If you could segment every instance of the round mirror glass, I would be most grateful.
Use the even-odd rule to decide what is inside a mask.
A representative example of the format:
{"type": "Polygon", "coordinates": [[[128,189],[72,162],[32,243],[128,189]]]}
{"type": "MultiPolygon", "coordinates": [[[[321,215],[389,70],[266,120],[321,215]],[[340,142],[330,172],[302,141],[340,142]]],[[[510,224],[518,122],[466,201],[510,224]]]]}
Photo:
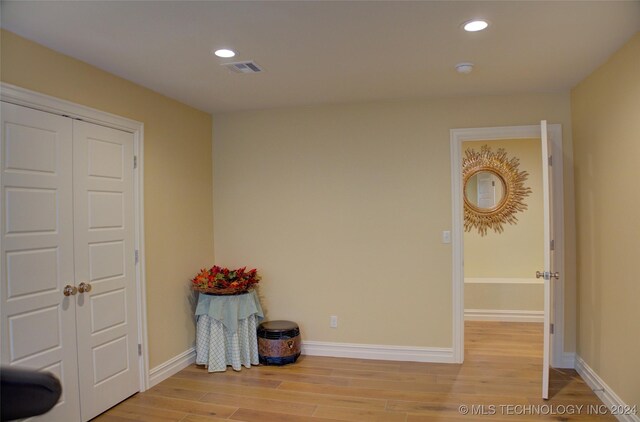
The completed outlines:
{"type": "Polygon", "coordinates": [[[483,170],[474,174],[468,178],[465,187],[464,192],[466,200],[480,210],[484,210],[488,211],[493,209],[499,205],[505,196],[505,185],[503,179],[496,173],[491,171],[483,170]]]}

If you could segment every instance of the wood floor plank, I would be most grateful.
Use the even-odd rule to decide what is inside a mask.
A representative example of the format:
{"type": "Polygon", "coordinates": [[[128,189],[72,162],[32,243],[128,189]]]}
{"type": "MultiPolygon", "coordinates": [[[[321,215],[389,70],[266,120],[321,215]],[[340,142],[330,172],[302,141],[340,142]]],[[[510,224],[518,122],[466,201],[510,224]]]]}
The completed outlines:
{"type": "Polygon", "coordinates": [[[320,375],[309,373],[306,371],[291,371],[281,370],[277,367],[267,367],[260,367],[260,370],[243,370],[242,373],[236,372],[225,372],[223,376],[230,377],[236,377],[253,378],[271,382],[262,385],[277,387],[281,381],[293,381],[314,384],[339,385],[349,385],[349,380],[342,377],[336,377],[329,375],[320,375]]]}
{"type": "Polygon", "coordinates": [[[365,410],[361,409],[345,408],[336,407],[320,406],[314,414],[314,418],[326,418],[344,421],[375,422],[406,422],[406,412],[381,411],[365,410]]]}
{"type": "Polygon", "coordinates": [[[377,371],[350,369],[334,369],[331,374],[334,377],[369,380],[388,381],[414,382],[429,383],[434,382],[437,376],[436,374],[429,374],[417,372],[412,373],[408,372],[392,371],[377,371]]]}
{"type": "Polygon", "coordinates": [[[126,417],[117,416],[105,413],[100,415],[93,419],[92,420],[92,421],[99,422],[130,422],[135,421],[138,419],[124,418],[126,417]]]}
{"type": "MultiPolygon", "coordinates": [[[[174,375],[174,377],[181,378],[194,379],[216,384],[222,384],[226,385],[231,384],[254,387],[275,388],[281,383],[278,380],[262,379],[245,376],[236,376],[234,372],[208,373],[206,369],[202,368],[201,372],[182,371],[174,375]]],[[[258,370],[257,366],[257,368],[245,369],[247,371],[254,369],[258,370]]]]}
{"type": "Polygon", "coordinates": [[[336,422],[337,420],[333,419],[319,418],[307,416],[292,415],[262,410],[244,409],[240,409],[229,418],[233,420],[251,422],[336,422]]]}
{"type": "MultiPolygon", "coordinates": [[[[304,392],[290,391],[285,391],[267,388],[247,387],[232,385],[224,386],[224,392],[228,394],[233,394],[248,397],[252,397],[277,400],[284,400],[296,403],[300,403],[369,409],[376,410],[381,410],[385,408],[386,402],[383,400],[370,398],[348,397],[333,394],[319,395],[304,392]]],[[[211,388],[209,383],[195,380],[183,379],[173,377],[163,382],[169,385],[194,389],[201,389],[204,391],[211,388]]]]}
{"type": "MultiPolygon", "coordinates": [[[[503,422],[509,419],[509,416],[501,415],[498,406],[495,407],[495,414],[491,414],[488,410],[483,414],[462,414],[460,411],[460,404],[425,403],[407,402],[403,403],[399,402],[390,403],[390,408],[403,409],[407,411],[407,421],[423,421],[440,420],[453,421],[464,420],[499,421],[503,422]]],[[[535,417],[525,417],[520,420],[526,422],[536,420],[535,417]]]]}
{"type": "Polygon", "coordinates": [[[142,407],[156,409],[163,409],[171,411],[179,411],[188,414],[195,414],[205,416],[210,416],[222,418],[227,418],[238,409],[233,407],[195,401],[157,396],[144,394],[137,394],[126,401],[125,403],[134,404],[142,407]]]}
{"type": "Polygon", "coordinates": [[[478,384],[456,384],[439,384],[435,382],[427,383],[421,382],[388,381],[374,380],[352,379],[349,385],[351,387],[355,387],[368,388],[382,390],[404,391],[425,392],[437,392],[448,393],[453,392],[473,394],[478,392],[478,384]]]}
{"type": "Polygon", "coordinates": [[[615,421],[611,415],[567,414],[516,414],[500,411],[506,406],[563,406],[600,405],[600,400],[574,370],[553,369],[550,374],[550,400],[541,400],[542,338],[542,323],[474,322],[465,322],[465,363],[459,364],[404,362],[309,356],[301,356],[296,364],[281,366],[258,366],[220,373],[209,373],[201,366],[192,365],[147,391],[136,395],[96,418],[100,422],[158,421],[163,422],[215,422],[225,420],[256,422],[293,422],[366,421],[413,422],[436,421],[451,422],[470,421],[493,422],[518,421],[615,421]],[[458,410],[463,406],[492,406],[498,411],[493,414],[463,414],[458,410]]]}
{"type": "Polygon", "coordinates": [[[200,401],[247,409],[259,410],[268,409],[275,412],[304,416],[311,416],[317,408],[317,405],[280,400],[268,399],[235,395],[222,393],[207,393],[200,401]]]}
{"type": "Polygon", "coordinates": [[[152,408],[139,406],[129,402],[108,411],[108,415],[117,416],[131,420],[134,420],[144,422],[180,422],[187,414],[186,412],[157,408],[152,408]]]}
{"type": "Polygon", "coordinates": [[[219,418],[215,417],[198,415],[188,414],[179,422],[219,422],[224,421],[228,422],[229,420],[230,419],[224,418],[219,418]]]}
{"type": "Polygon", "coordinates": [[[198,400],[208,393],[205,391],[200,391],[191,389],[172,387],[164,383],[161,383],[148,390],[145,394],[152,395],[158,395],[167,397],[178,398],[189,400],[198,400]]]}
{"type": "MultiPolygon", "coordinates": [[[[312,366],[306,367],[297,364],[293,365],[273,366],[259,366],[261,372],[295,373],[309,375],[318,375],[331,376],[333,369],[329,367],[314,367],[312,366]]],[[[185,372],[202,373],[203,366],[193,364],[182,370],[185,372]]],[[[236,372],[241,374],[244,373],[244,368],[243,371],[236,372]]]]}
{"type": "Polygon", "coordinates": [[[481,404],[486,403],[514,403],[523,404],[528,402],[524,396],[518,396],[506,395],[502,396],[486,394],[453,394],[446,392],[399,391],[395,390],[353,387],[333,387],[289,382],[285,382],[277,389],[289,391],[301,391],[318,394],[328,394],[332,392],[341,396],[359,398],[370,397],[385,400],[404,400],[429,402],[452,401],[457,402],[464,399],[467,403],[481,404]]]}
{"type": "Polygon", "coordinates": [[[305,367],[340,369],[352,369],[378,371],[381,370],[394,371],[398,371],[401,365],[394,363],[390,363],[387,361],[365,361],[357,359],[334,358],[330,358],[315,356],[305,356],[304,359],[300,359],[296,364],[305,367]]]}

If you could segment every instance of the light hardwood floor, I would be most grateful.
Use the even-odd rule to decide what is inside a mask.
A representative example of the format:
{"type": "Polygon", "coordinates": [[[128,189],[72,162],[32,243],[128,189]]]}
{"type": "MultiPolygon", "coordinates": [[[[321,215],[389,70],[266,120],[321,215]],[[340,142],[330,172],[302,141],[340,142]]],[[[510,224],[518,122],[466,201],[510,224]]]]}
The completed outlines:
{"type": "MultiPolygon", "coordinates": [[[[296,364],[279,367],[267,366],[210,374],[201,366],[191,366],[147,391],[134,396],[95,419],[100,422],[139,421],[159,421],[192,422],[229,420],[259,422],[288,421],[388,421],[392,422],[453,421],[557,420],[562,421],[585,420],[600,421],[616,419],[608,415],[589,414],[587,405],[601,405],[600,401],[574,370],[551,370],[550,401],[540,399],[542,332],[541,323],[465,322],[465,363],[460,365],[301,356],[296,364]],[[522,415],[524,411],[533,412],[535,408],[529,405],[554,405],[554,415],[522,415]],[[476,411],[483,409],[485,415],[463,415],[458,411],[461,405],[475,406],[476,411]],[[566,414],[571,411],[578,412],[580,405],[585,405],[580,414],[566,414]]],[[[539,408],[546,413],[551,408],[539,408]]]]}

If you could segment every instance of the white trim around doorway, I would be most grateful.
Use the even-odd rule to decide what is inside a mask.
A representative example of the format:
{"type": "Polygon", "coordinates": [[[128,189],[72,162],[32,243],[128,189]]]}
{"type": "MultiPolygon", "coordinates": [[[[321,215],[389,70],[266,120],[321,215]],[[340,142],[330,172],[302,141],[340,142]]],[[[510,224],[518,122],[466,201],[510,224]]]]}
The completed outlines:
{"type": "MultiPolygon", "coordinates": [[[[463,241],[462,164],[462,143],[466,141],[482,141],[506,139],[524,139],[541,138],[540,125],[521,126],[453,129],[450,132],[451,152],[452,212],[452,235],[453,257],[452,262],[453,332],[453,355],[455,363],[462,363],[464,359],[464,273],[463,269],[464,245],[463,241]]],[[[552,143],[553,173],[552,177],[554,212],[553,218],[554,224],[553,232],[555,247],[553,260],[555,270],[564,275],[564,196],[563,173],[562,129],[560,124],[548,124],[549,137],[552,143]]],[[[564,301],[564,279],[562,278],[554,284],[554,297],[553,320],[555,332],[552,336],[552,349],[551,364],[555,367],[565,367],[568,360],[564,358],[564,301]]]]}
{"type": "Polygon", "coordinates": [[[134,172],[135,241],[135,246],[138,256],[136,267],[137,304],[138,343],[140,348],[139,359],[140,375],[139,373],[140,391],[144,391],[149,388],[148,343],[146,312],[146,295],[144,231],[144,208],[143,161],[144,127],[143,123],[36,92],[6,83],[0,83],[0,100],[6,102],[42,111],[73,118],[100,125],[128,132],[134,134],[134,152],[137,162],[134,172]]]}

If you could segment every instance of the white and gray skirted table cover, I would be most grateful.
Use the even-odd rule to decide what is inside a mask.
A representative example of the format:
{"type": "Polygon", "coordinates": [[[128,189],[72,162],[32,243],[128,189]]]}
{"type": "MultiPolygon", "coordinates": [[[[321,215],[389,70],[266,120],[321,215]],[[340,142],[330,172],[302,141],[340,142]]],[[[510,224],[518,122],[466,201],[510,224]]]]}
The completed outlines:
{"type": "Polygon", "coordinates": [[[252,291],[241,295],[221,296],[213,296],[200,293],[195,314],[197,319],[196,336],[196,363],[207,367],[209,372],[224,372],[229,365],[238,372],[243,365],[248,368],[259,363],[257,339],[257,326],[264,316],[256,291],[252,291]]]}

